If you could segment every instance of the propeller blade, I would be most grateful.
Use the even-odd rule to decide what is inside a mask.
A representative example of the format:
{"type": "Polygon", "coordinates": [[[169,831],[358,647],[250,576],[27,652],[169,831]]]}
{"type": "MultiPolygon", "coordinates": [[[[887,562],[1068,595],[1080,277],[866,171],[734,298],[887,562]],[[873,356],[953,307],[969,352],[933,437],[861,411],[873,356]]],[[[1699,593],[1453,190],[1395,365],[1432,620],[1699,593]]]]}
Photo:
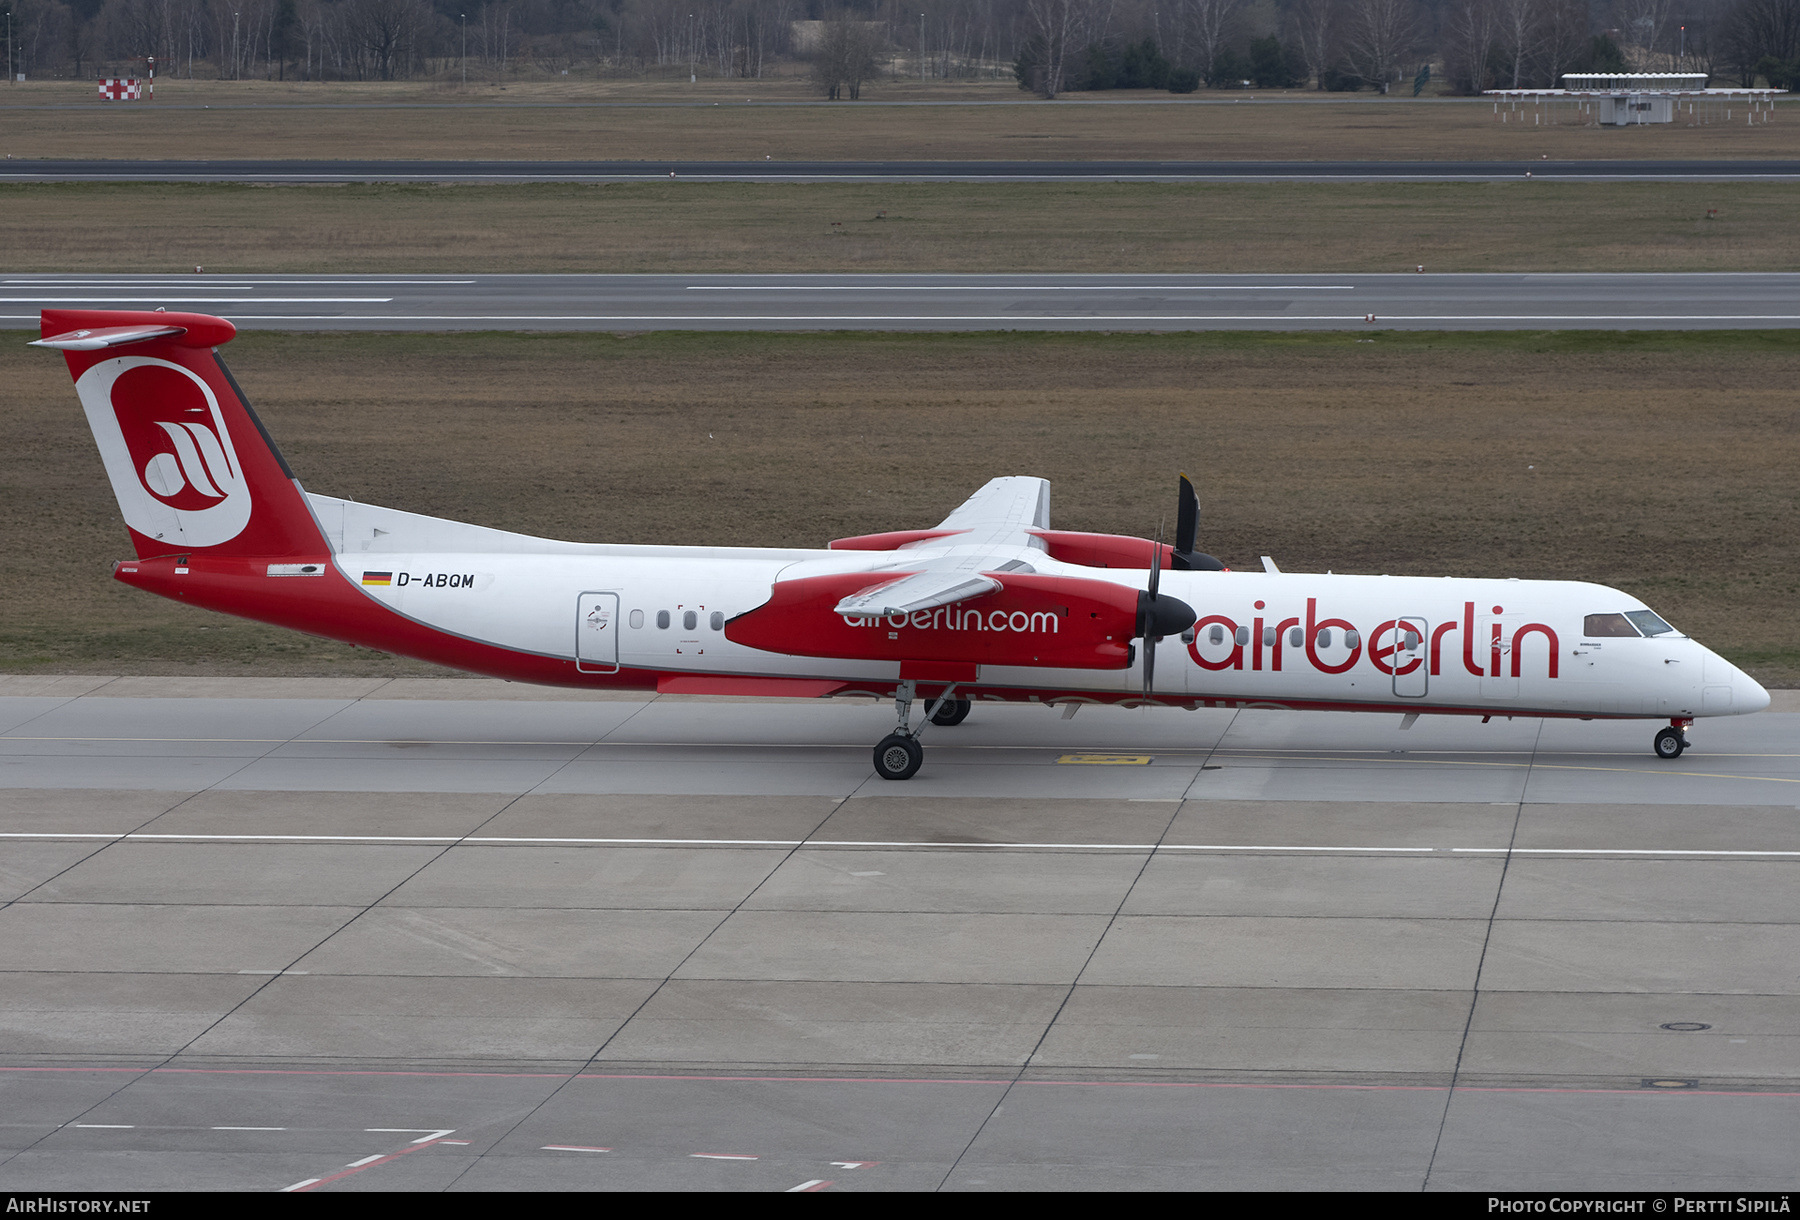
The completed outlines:
{"type": "Polygon", "coordinates": [[[1195,550],[1200,508],[1196,492],[1189,478],[1183,473],[1179,479],[1177,531],[1170,564],[1174,570],[1193,571],[1223,571],[1225,565],[1215,557],[1195,550]]]}
{"type": "Polygon", "coordinates": [[[1161,561],[1163,550],[1161,525],[1159,525],[1157,536],[1153,550],[1148,589],[1150,597],[1154,600],[1159,589],[1161,561]]]}
{"type": "Polygon", "coordinates": [[[1195,549],[1199,516],[1199,504],[1196,492],[1188,477],[1183,472],[1179,478],[1177,526],[1174,544],[1175,551],[1179,553],[1191,552],[1195,549]]]}
{"type": "Polygon", "coordinates": [[[1144,643],[1144,699],[1150,699],[1153,688],[1156,643],[1162,638],[1157,626],[1161,617],[1158,594],[1163,547],[1162,538],[1162,526],[1159,522],[1152,558],[1147,594],[1147,598],[1140,601],[1140,617],[1143,621],[1142,636],[1144,643]]]}

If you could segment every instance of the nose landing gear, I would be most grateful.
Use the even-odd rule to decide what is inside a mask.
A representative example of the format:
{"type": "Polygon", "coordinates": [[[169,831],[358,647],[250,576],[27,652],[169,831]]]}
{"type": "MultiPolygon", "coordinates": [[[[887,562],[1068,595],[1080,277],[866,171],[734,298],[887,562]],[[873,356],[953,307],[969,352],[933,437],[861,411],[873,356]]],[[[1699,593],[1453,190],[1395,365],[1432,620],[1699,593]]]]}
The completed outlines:
{"type": "Polygon", "coordinates": [[[1662,729],[1655,736],[1653,748],[1657,757],[1667,760],[1677,759],[1690,744],[1685,735],[1685,730],[1693,722],[1689,719],[1676,718],[1671,720],[1670,726],[1662,729]]]}

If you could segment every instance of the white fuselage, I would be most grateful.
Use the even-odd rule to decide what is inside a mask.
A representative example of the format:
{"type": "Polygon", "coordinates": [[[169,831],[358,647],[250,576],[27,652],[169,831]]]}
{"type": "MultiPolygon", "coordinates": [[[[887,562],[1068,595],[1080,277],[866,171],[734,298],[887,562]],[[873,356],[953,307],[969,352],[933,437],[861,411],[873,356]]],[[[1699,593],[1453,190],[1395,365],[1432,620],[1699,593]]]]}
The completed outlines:
{"type": "MultiPolygon", "coordinates": [[[[1583,634],[1586,617],[1646,609],[1640,600],[1590,583],[1278,573],[1164,571],[1160,590],[1189,604],[1200,614],[1190,641],[1169,638],[1157,645],[1155,697],[1175,704],[1213,703],[1576,716],[1687,718],[1753,712],[1768,706],[1767,692],[1736,667],[1684,635],[1594,638],[1583,634]]],[[[616,546],[553,542],[316,496],[310,497],[344,575],[382,605],[435,630],[520,653],[578,659],[581,671],[835,679],[876,694],[899,678],[893,661],[843,660],[763,651],[728,640],[722,624],[767,602],[776,581],[847,572],[896,573],[955,552],[955,546],[925,544],[893,551],[616,546]]],[[[1105,670],[982,665],[976,686],[1051,702],[1127,700],[1142,695],[1140,668],[1105,670]]],[[[1142,590],[1148,571],[1063,564],[1032,546],[1017,546],[1005,555],[1044,575],[1079,577],[1142,590]]],[[[988,624],[938,610],[871,625],[898,634],[987,628],[988,624]]]]}

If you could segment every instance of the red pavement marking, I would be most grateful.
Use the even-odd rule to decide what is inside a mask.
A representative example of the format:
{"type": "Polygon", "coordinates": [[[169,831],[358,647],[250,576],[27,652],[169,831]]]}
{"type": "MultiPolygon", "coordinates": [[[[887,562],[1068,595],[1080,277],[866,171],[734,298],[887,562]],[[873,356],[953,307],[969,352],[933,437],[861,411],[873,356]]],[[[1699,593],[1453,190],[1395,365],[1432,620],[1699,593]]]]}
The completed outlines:
{"type": "MultiPolygon", "coordinates": [[[[1322,1091],[1445,1091],[1447,1085],[1307,1084],[1141,1081],[962,1079],[788,1076],[617,1074],[579,1073],[576,1080],[660,1080],[665,1081],[872,1084],[1068,1086],[1109,1088],[1322,1091]]],[[[305,1069],[245,1069],[0,1066],[0,1072],[176,1074],[269,1075],[337,1077],[398,1077],[440,1079],[570,1079],[563,1073],[451,1072],[305,1069]]],[[[1458,1084],[1457,1092],[1476,1092],[1617,1095],[1694,1095],[1744,1098],[1765,1097],[1800,1097],[1800,1091],[1723,1090],[1687,1089],[1666,1091],[1640,1088],[1577,1088],[1478,1086],[1458,1084]]]]}
{"type": "Polygon", "coordinates": [[[430,1147],[443,1141],[434,1139],[429,1141],[412,1145],[398,1152],[365,1159],[335,1174],[287,1188],[285,1193],[309,1193],[319,1187],[391,1162],[402,1156],[430,1147]]]}

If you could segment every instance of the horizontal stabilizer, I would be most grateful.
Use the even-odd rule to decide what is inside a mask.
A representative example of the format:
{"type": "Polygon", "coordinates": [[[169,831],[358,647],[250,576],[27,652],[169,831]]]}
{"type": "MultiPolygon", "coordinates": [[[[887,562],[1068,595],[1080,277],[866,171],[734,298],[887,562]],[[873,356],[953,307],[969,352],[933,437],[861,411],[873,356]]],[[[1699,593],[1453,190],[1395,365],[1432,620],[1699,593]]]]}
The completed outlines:
{"type": "Polygon", "coordinates": [[[839,602],[833,612],[853,617],[878,617],[900,615],[951,605],[1001,590],[1001,582],[988,576],[960,571],[927,571],[908,575],[860,590],[839,602]]]}
{"type": "Polygon", "coordinates": [[[84,351],[103,350],[159,338],[180,336],[186,333],[185,327],[162,325],[109,327],[93,329],[80,329],[33,341],[28,345],[67,350],[84,351]]]}

